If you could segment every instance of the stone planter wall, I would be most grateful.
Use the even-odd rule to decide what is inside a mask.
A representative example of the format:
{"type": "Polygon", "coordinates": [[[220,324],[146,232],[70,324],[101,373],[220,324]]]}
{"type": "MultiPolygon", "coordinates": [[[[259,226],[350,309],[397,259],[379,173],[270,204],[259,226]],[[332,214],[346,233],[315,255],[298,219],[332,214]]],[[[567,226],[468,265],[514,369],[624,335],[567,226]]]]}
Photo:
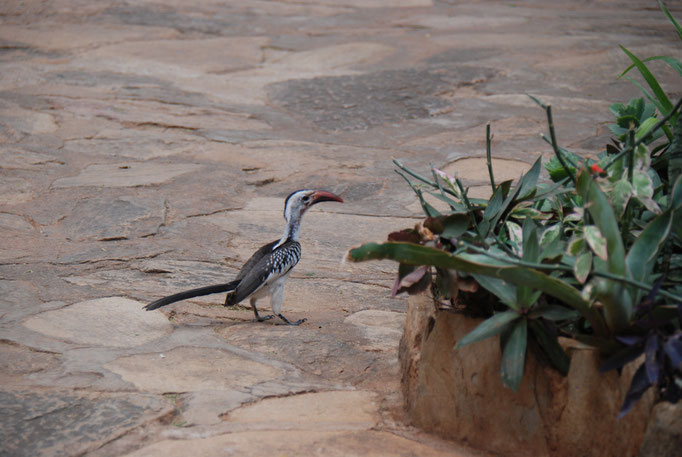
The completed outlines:
{"type": "Polygon", "coordinates": [[[528,355],[522,383],[518,393],[504,387],[499,374],[500,358],[499,338],[492,338],[455,351],[453,346],[481,321],[450,312],[435,312],[431,297],[423,296],[410,297],[406,325],[400,349],[405,404],[414,425],[446,438],[507,456],[625,457],[638,455],[651,410],[654,395],[650,391],[625,418],[617,421],[617,414],[636,367],[632,364],[626,367],[621,377],[617,372],[598,373],[598,353],[568,344],[564,346],[572,359],[570,373],[566,378],[528,355]]]}

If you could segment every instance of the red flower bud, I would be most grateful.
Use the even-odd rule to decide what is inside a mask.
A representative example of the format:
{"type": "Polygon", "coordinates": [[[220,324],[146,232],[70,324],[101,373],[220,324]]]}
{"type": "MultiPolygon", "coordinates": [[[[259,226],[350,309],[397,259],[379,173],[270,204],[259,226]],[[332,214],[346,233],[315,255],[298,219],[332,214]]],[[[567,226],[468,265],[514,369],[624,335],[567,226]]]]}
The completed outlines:
{"type": "Polygon", "coordinates": [[[596,175],[603,176],[601,177],[606,176],[607,172],[596,163],[593,163],[590,168],[592,173],[596,175]]]}

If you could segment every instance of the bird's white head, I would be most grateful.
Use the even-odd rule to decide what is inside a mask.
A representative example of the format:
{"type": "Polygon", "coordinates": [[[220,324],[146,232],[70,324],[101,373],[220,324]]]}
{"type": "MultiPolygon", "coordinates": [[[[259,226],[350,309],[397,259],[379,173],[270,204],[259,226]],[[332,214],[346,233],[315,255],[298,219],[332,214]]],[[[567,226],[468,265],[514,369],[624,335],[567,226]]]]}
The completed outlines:
{"type": "Polygon", "coordinates": [[[284,208],[284,217],[287,223],[287,226],[282,240],[291,239],[297,240],[302,216],[311,206],[318,203],[328,201],[343,202],[342,198],[336,195],[326,191],[305,189],[296,191],[292,193],[286,198],[284,208]]]}

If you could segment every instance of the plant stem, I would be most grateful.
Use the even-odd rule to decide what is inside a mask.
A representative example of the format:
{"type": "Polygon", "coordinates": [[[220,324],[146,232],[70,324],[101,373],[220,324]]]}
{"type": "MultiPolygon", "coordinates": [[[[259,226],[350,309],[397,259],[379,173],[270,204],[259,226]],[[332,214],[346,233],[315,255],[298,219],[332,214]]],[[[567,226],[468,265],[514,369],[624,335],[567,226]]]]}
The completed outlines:
{"type": "Polygon", "coordinates": [[[476,216],[474,212],[475,210],[471,204],[468,198],[467,193],[468,189],[465,190],[459,178],[455,178],[457,184],[461,193],[463,201],[467,209],[471,214],[471,219],[473,222],[476,232],[479,236],[480,240],[485,244],[485,239],[484,234],[481,233],[480,228],[476,220],[476,216]]]}
{"type": "MultiPolygon", "coordinates": [[[[514,260],[498,256],[489,252],[487,249],[483,249],[465,242],[460,243],[475,252],[488,256],[496,260],[508,263],[512,265],[536,269],[537,270],[559,270],[569,272],[573,272],[572,268],[567,266],[552,264],[544,264],[529,262],[521,260],[514,260]]],[[[654,286],[624,277],[601,271],[593,270],[592,274],[596,276],[601,277],[623,283],[648,291],[652,290],[654,286]]],[[[682,302],[682,297],[660,289],[658,293],[675,301],[682,302]]]]}
{"type": "Polygon", "coordinates": [[[556,137],[552,114],[551,109],[551,105],[547,105],[546,110],[549,128],[550,137],[552,146],[556,155],[562,166],[565,170],[567,174],[571,179],[574,185],[577,183],[576,178],[573,174],[567,163],[558,145],[556,137]]]}
{"type": "Polygon", "coordinates": [[[546,111],[548,122],[550,137],[549,143],[552,145],[554,152],[562,166],[575,186],[576,182],[576,177],[575,177],[568,166],[562,153],[562,149],[558,146],[555,131],[551,109],[551,105],[547,105],[543,103],[537,98],[529,94],[527,94],[531,99],[546,111]]]}
{"type": "Polygon", "coordinates": [[[438,188],[441,193],[441,195],[445,196],[444,194],[444,190],[441,184],[435,171],[435,166],[434,168],[433,164],[430,164],[433,178],[434,178],[434,182],[436,183],[438,188]]]}
{"type": "MultiPolygon", "coordinates": [[[[632,216],[632,206],[630,201],[628,201],[624,209],[623,216],[620,221],[621,235],[623,242],[627,245],[631,228],[630,228],[632,216]]],[[[625,149],[629,150],[627,168],[628,174],[628,181],[632,186],[634,170],[634,148],[630,147],[625,149]]],[[[635,136],[634,126],[631,124],[628,137],[628,142],[631,146],[635,141],[635,136]]]]}
{"type": "Polygon", "coordinates": [[[629,152],[628,157],[628,180],[632,185],[633,181],[634,164],[635,134],[634,125],[631,125],[629,131],[629,141],[630,147],[626,148],[629,152]]]}
{"type": "MultiPolygon", "coordinates": [[[[394,158],[393,162],[396,166],[402,170],[416,179],[435,188],[439,188],[438,184],[435,183],[405,167],[401,162],[394,158]]],[[[444,188],[442,190],[447,193],[457,198],[460,198],[456,193],[448,189],[444,188]]]]}
{"type": "Polygon", "coordinates": [[[491,135],[490,122],[486,126],[486,157],[488,170],[489,174],[492,191],[493,194],[495,192],[496,188],[493,171],[491,157],[491,135]]]}
{"type": "MultiPolygon", "coordinates": [[[[573,162],[573,160],[568,157],[570,151],[569,151],[564,148],[558,147],[562,154],[564,154],[564,159],[571,165],[575,168],[578,169],[579,167],[577,163],[573,162]]],[[[541,134],[541,138],[546,142],[552,146],[552,142],[550,138],[543,134],[541,134]]]]}

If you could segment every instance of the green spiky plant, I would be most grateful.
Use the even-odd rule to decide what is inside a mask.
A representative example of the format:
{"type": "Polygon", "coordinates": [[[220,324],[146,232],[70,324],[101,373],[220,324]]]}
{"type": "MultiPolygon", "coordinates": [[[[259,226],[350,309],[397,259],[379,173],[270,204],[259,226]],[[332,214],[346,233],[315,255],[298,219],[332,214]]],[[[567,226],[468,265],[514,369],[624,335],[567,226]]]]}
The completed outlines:
{"type": "MultiPolygon", "coordinates": [[[[599,348],[607,358],[603,369],[617,369],[644,353],[645,361],[636,372],[620,413],[624,415],[650,386],[657,386],[661,398],[675,403],[682,395],[682,140],[682,116],[678,116],[682,100],[673,106],[644,62],[659,59],[678,69],[682,67],[677,59],[658,57],[640,60],[623,48],[652,89],[653,95],[637,82],[652,104],[640,99],[610,107],[617,119],[611,130],[618,137],[594,160],[583,158],[557,145],[551,107],[532,97],[547,113],[549,136],[542,136],[552,147],[554,156],[545,164],[552,182],[540,183],[541,159],[514,185],[511,181],[496,183],[491,158],[489,125],[486,129],[487,158],[492,195],[488,200],[471,198],[459,179],[432,168],[430,177],[424,177],[394,160],[399,174],[412,186],[427,217],[418,227],[390,234],[387,243],[369,243],[349,251],[350,260],[392,259],[400,264],[394,292],[418,293],[430,287],[439,306],[481,316],[486,320],[458,342],[456,349],[499,334],[502,348],[501,376],[505,385],[517,391],[522,379],[529,339],[533,339],[555,369],[567,375],[570,361],[557,337],[568,337],[599,348]],[[426,199],[427,194],[448,204],[449,211],[437,211],[426,199]]],[[[662,7],[682,38],[682,30],[662,3],[662,7]]]]}

